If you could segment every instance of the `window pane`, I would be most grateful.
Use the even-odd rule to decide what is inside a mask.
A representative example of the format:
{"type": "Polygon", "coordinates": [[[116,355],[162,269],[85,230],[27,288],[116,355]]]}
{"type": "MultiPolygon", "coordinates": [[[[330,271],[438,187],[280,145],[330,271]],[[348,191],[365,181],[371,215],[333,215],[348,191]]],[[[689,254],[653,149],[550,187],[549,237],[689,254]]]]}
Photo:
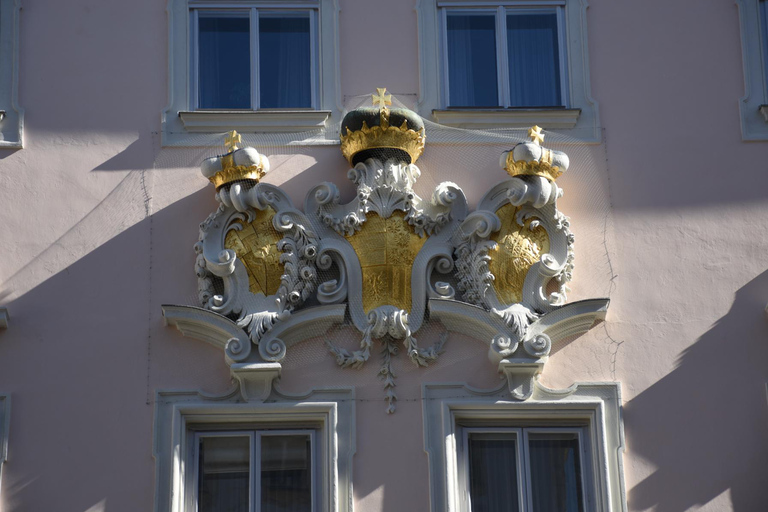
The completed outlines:
{"type": "Polygon", "coordinates": [[[761,0],[759,7],[760,9],[760,17],[761,29],[763,37],[763,62],[766,84],[768,84],[768,0],[761,0]]]}
{"type": "Polygon", "coordinates": [[[199,49],[199,108],[240,109],[251,109],[250,48],[249,27],[250,23],[247,13],[242,15],[221,17],[204,15],[201,13],[199,19],[198,43],[199,49]]]}
{"type": "Polygon", "coordinates": [[[474,107],[481,106],[490,107],[499,105],[497,81],[495,15],[447,14],[447,37],[449,96],[449,105],[456,107],[474,107]]]}
{"type": "Polygon", "coordinates": [[[581,471],[577,436],[570,434],[563,435],[555,434],[529,434],[529,440],[532,499],[533,509],[538,512],[583,512],[583,501],[581,483],[581,471]]]}
{"type": "Polygon", "coordinates": [[[307,512],[312,510],[311,467],[311,444],[309,436],[288,435],[272,436],[261,436],[261,512],[307,512]]]}
{"type": "Polygon", "coordinates": [[[250,442],[248,437],[204,437],[200,439],[199,452],[199,494],[198,498],[199,512],[247,512],[249,505],[249,479],[250,442]]]}
{"type": "Polygon", "coordinates": [[[309,13],[302,13],[301,15],[271,14],[260,12],[259,23],[260,108],[310,108],[312,99],[310,23],[309,13]]]}
{"type": "Polygon", "coordinates": [[[517,462],[517,453],[515,436],[511,434],[470,434],[469,439],[469,472],[471,508],[472,512],[519,512],[517,462]]]}
{"type": "Polygon", "coordinates": [[[511,107],[540,107],[563,106],[560,83],[560,70],[558,40],[557,16],[554,12],[545,14],[508,14],[507,19],[507,44],[509,64],[510,89],[511,107]]]}

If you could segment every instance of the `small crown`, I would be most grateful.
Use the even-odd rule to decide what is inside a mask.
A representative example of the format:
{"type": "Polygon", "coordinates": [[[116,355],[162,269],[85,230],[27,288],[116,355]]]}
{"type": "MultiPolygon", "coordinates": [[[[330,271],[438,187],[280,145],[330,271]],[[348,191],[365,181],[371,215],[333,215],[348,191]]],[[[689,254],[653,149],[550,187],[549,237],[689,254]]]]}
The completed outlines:
{"type": "Polygon", "coordinates": [[[386,106],[391,104],[391,95],[386,94],[386,88],[377,88],[377,94],[372,95],[374,107],[362,107],[349,112],[342,121],[340,138],[342,153],[351,165],[372,157],[388,159],[393,157],[406,159],[413,164],[423,153],[425,144],[425,132],[423,122],[417,114],[407,109],[390,109],[386,106]]]}
{"type": "Polygon", "coordinates": [[[269,162],[266,156],[262,155],[255,149],[250,147],[244,148],[237,148],[242,139],[240,135],[235,130],[228,133],[225,144],[228,150],[227,154],[206,159],[201,166],[201,173],[218,189],[227,184],[242,180],[252,180],[257,182],[264,177],[269,170],[269,162]]]}
{"type": "Polygon", "coordinates": [[[544,148],[540,145],[544,138],[541,127],[535,126],[529,129],[528,134],[532,140],[517,144],[512,150],[503,152],[500,163],[502,168],[513,177],[522,175],[539,176],[554,181],[568,169],[569,163],[568,156],[563,152],[544,148]]]}

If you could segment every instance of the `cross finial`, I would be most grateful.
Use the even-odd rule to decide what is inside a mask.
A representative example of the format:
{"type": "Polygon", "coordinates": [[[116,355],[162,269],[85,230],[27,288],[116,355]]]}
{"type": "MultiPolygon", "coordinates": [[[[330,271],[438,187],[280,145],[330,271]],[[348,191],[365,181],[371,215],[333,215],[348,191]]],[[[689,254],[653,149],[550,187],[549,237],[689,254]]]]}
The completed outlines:
{"type": "Polygon", "coordinates": [[[377,88],[377,94],[372,94],[372,101],[374,106],[379,106],[380,108],[384,108],[388,105],[391,105],[392,103],[390,94],[386,94],[386,88],[377,88]]]}
{"type": "Polygon", "coordinates": [[[238,149],[238,144],[242,141],[241,136],[237,131],[233,130],[228,133],[225,142],[228,152],[231,152],[238,149]]]}
{"type": "Polygon", "coordinates": [[[542,143],[545,136],[542,132],[542,128],[536,125],[528,130],[528,135],[535,144],[539,145],[542,143]]]}

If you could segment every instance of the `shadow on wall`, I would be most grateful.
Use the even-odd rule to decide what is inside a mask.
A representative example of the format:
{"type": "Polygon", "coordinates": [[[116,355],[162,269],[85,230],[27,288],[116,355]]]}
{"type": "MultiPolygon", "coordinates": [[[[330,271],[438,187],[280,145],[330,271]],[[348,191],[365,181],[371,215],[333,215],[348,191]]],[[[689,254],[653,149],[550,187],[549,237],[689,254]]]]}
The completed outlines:
{"type": "Polygon", "coordinates": [[[768,486],[765,481],[768,458],[768,404],[766,400],[766,383],[768,379],[768,322],[762,312],[768,297],[768,270],[740,289],[729,312],[683,354],[676,369],[625,405],[624,416],[628,452],[636,453],[657,467],[656,471],[628,492],[630,510],[645,510],[653,507],[656,512],[681,512],[706,504],[729,489],[735,512],[752,512],[765,509],[768,498],[768,486]]]}
{"type": "MultiPolygon", "coordinates": [[[[202,388],[214,392],[229,385],[229,373],[219,350],[200,342],[192,343],[162,323],[160,303],[194,303],[197,295],[194,271],[195,252],[191,249],[198,236],[197,219],[203,219],[211,209],[211,189],[201,190],[124,229],[7,304],[12,316],[11,329],[0,331],[0,391],[13,395],[8,462],[3,467],[3,510],[76,512],[110,510],[119,502],[123,510],[151,510],[155,467],[152,450],[153,392],[160,387],[202,388]],[[118,468],[131,478],[114,478],[118,468]]],[[[70,231],[53,244],[65,253],[80,251],[80,230],[99,226],[85,219],[81,227],[70,231]]],[[[57,265],[63,254],[52,250],[37,257],[21,274],[57,265]]],[[[134,189],[119,195],[125,207],[143,209],[143,197],[134,189]]],[[[119,214],[108,199],[92,213],[101,217],[119,214]]]]}

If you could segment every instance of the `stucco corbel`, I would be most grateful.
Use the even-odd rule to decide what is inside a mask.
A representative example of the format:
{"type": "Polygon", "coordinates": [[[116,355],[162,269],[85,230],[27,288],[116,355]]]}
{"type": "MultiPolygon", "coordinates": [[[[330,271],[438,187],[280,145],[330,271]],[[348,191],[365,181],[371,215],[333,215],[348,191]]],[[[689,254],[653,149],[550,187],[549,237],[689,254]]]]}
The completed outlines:
{"type": "Polygon", "coordinates": [[[273,383],[281,374],[281,363],[234,363],[231,367],[232,376],[236,379],[240,386],[240,391],[243,397],[247,401],[255,401],[264,402],[271,394],[273,383]]]}

